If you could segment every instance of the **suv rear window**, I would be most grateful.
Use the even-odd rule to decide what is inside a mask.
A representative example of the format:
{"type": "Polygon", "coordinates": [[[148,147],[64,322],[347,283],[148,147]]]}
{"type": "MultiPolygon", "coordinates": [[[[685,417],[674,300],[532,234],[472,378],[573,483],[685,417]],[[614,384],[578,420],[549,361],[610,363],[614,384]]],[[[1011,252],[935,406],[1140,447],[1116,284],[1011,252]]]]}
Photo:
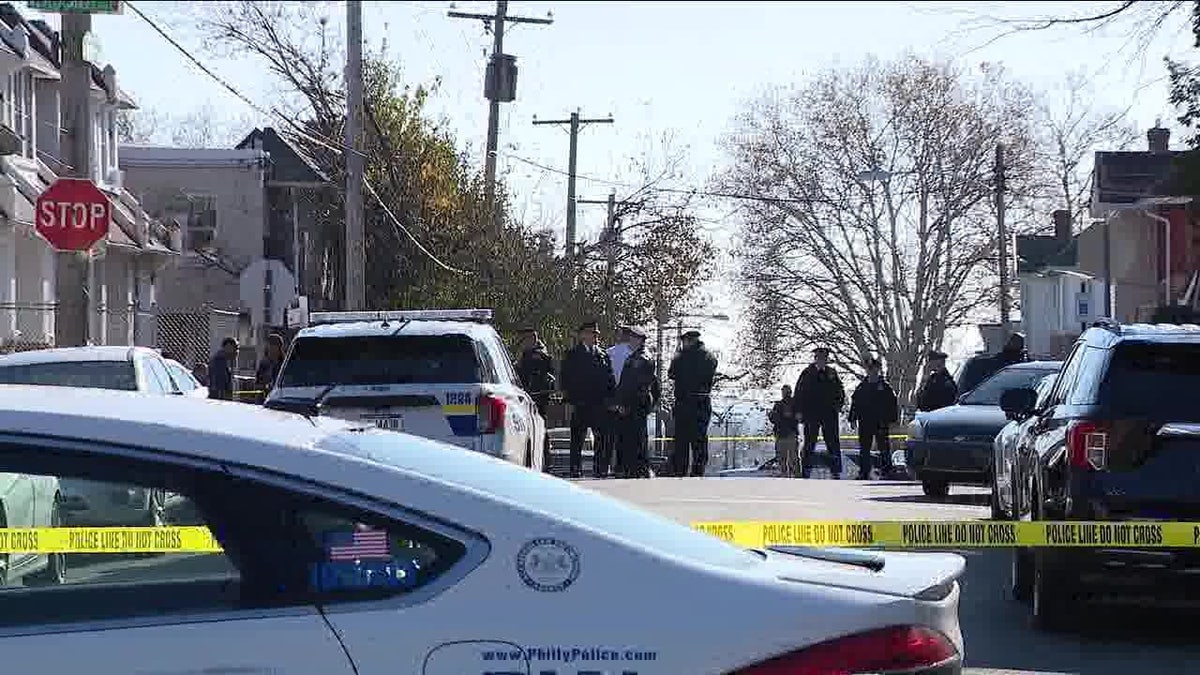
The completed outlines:
{"type": "Polygon", "coordinates": [[[1098,402],[1120,416],[1140,416],[1167,421],[1200,422],[1200,398],[1195,395],[1196,382],[1200,380],[1200,344],[1158,343],[1141,343],[1125,342],[1115,346],[1108,373],[1101,387],[1098,402]]]}
{"type": "Polygon", "coordinates": [[[333,385],[371,385],[421,383],[447,384],[480,382],[480,368],[473,342],[469,337],[461,335],[440,335],[436,336],[363,336],[328,338],[300,338],[295,341],[281,375],[281,387],[295,387],[333,385]]]}
{"type": "Polygon", "coordinates": [[[134,365],[129,361],[67,361],[29,364],[0,366],[0,384],[42,385],[134,391],[138,390],[134,365]]]}
{"type": "Polygon", "coordinates": [[[1040,380],[1057,371],[1024,367],[1010,367],[1000,371],[983,382],[964,396],[962,402],[967,405],[975,405],[998,406],[1002,395],[1007,389],[1034,388],[1040,380]]]}

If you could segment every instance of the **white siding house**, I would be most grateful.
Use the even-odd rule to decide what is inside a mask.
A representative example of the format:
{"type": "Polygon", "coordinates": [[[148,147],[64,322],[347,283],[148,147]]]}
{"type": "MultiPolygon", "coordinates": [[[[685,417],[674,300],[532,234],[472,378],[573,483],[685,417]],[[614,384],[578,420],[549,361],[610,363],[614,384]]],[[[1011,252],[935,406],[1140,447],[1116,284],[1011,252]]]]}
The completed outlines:
{"type": "Polygon", "coordinates": [[[1079,270],[1077,264],[1077,237],[1072,234],[1069,212],[1058,210],[1055,214],[1055,236],[1017,236],[1018,277],[1020,289],[1021,327],[1026,339],[1026,347],[1031,357],[1054,359],[1063,357],[1073,342],[1089,323],[1100,317],[1103,311],[1103,283],[1090,274],[1079,270]]]}
{"type": "MultiPolygon", "coordinates": [[[[56,345],[57,308],[57,255],[34,230],[34,205],[39,195],[56,180],[63,167],[60,138],[63,124],[59,91],[58,38],[43,22],[24,20],[10,4],[0,6],[0,183],[0,351],[56,345]]],[[[155,272],[179,251],[178,235],[172,229],[150,219],[134,198],[121,187],[116,140],[116,117],[119,110],[135,107],[116,85],[115,71],[110,67],[93,70],[94,146],[91,176],[113,201],[113,225],[107,238],[93,251],[89,312],[92,341],[98,344],[133,344],[146,327],[139,330],[139,311],[148,316],[153,310],[155,272]]]]}

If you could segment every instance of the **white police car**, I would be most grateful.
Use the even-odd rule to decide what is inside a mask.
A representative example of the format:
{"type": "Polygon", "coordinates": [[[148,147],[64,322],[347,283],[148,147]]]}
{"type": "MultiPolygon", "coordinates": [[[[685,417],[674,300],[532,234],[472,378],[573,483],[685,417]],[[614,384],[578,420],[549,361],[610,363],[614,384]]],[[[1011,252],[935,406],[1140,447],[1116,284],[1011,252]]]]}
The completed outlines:
{"type": "Polygon", "coordinates": [[[187,673],[271,673],[275,675],[463,675],[508,674],[759,675],[793,673],[956,674],[964,654],[958,612],[963,557],[954,554],[806,549],[746,550],[584,487],[475,452],[366,425],[278,412],[238,403],[77,389],[0,387],[0,471],[30,475],[103,476],[105,480],[176,492],[221,546],[218,552],[177,551],[142,560],[118,553],[93,555],[64,586],[0,588],[0,650],[7,664],[36,664],[39,672],[108,675],[187,673]]]}
{"type": "Polygon", "coordinates": [[[425,311],[353,312],[314,312],[292,342],[275,385],[265,403],[268,408],[300,412],[304,410],[343,419],[370,422],[382,428],[446,442],[541,470],[544,464],[543,447],[546,426],[531,397],[523,389],[502,340],[490,323],[491,310],[435,310],[425,311]]]}

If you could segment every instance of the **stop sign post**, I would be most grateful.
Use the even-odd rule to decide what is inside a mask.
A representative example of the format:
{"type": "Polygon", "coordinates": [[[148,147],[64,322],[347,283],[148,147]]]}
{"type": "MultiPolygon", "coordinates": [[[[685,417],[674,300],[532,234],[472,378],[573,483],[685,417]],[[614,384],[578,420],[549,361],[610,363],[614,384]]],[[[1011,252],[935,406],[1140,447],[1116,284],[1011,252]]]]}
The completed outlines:
{"type": "Polygon", "coordinates": [[[38,197],[36,205],[35,226],[38,233],[57,251],[87,251],[108,235],[111,224],[112,205],[110,200],[91,180],[75,178],[60,178],[38,197]]]}

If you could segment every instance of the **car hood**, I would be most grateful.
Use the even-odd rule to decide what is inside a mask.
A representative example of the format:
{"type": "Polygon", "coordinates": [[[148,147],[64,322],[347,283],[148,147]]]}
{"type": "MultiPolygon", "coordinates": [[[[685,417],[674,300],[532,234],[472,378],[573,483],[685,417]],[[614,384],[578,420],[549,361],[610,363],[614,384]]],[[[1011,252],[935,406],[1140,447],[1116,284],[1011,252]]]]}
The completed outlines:
{"type": "Polygon", "coordinates": [[[961,436],[987,436],[990,441],[1009,421],[1003,411],[997,406],[963,405],[955,405],[926,413],[921,416],[921,423],[924,428],[926,438],[943,438],[961,436]]]}
{"type": "Polygon", "coordinates": [[[967,562],[961,555],[949,553],[870,551],[851,549],[822,549],[775,546],[768,550],[768,561],[778,579],[785,581],[855,589],[889,595],[913,598],[920,596],[934,595],[962,576],[967,562]]]}

